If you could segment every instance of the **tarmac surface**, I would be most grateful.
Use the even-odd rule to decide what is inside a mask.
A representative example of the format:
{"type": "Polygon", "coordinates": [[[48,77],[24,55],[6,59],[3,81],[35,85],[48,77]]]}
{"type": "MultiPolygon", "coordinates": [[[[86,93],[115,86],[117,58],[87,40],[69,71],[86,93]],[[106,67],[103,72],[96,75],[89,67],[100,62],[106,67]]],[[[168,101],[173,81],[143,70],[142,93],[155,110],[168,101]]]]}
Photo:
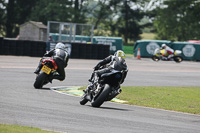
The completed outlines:
{"type": "MultiPolygon", "coordinates": [[[[32,57],[10,56],[0,56],[0,123],[14,124],[32,127],[36,127],[47,130],[63,132],[76,133],[131,133],[135,132],[140,133],[179,133],[200,133],[200,116],[191,114],[143,107],[127,105],[109,102],[104,103],[100,108],[94,108],[87,104],[84,107],[79,104],[80,97],[60,94],[55,92],[50,89],[51,87],[70,86],[86,86],[89,78],[92,72],[92,68],[97,64],[99,60],[70,59],[68,67],[66,69],[66,79],[62,82],[54,80],[52,84],[48,84],[42,89],[34,89],[33,84],[36,76],[33,73],[37,66],[40,58],[32,57]]],[[[126,80],[122,86],[186,86],[195,86],[200,87],[200,70],[199,66],[200,62],[196,62],[184,61],[180,63],[176,63],[171,61],[163,61],[155,62],[147,58],[139,60],[131,57],[126,59],[129,70],[126,80]]]]}

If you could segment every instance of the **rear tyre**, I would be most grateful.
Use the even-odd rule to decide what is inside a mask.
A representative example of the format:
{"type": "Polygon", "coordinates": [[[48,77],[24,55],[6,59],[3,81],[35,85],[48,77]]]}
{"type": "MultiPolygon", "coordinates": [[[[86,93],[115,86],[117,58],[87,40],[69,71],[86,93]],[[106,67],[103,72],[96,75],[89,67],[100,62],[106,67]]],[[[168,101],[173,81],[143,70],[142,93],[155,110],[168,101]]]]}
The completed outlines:
{"type": "Polygon", "coordinates": [[[34,86],[36,89],[43,88],[41,87],[45,84],[46,78],[49,76],[45,73],[43,72],[41,73],[37,76],[35,81],[34,86]]]}
{"type": "Polygon", "coordinates": [[[155,61],[159,61],[160,59],[160,58],[154,55],[153,57],[152,55],[152,60],[155,61]]]}
{"type": "Polygon", "coordinates": [[[174,56],[174,61],[178,63],[182,62],[183,60],[184,59],[180,56],[174,56]]]}
{"type": "Polygon", "coordinates": [[[94,107],[99,107],[103,104],[105,100],[108,96],[111,90],[109,85],[105,85],[104,88],[100,94],[92,100],[91,105],[94,107]]]}

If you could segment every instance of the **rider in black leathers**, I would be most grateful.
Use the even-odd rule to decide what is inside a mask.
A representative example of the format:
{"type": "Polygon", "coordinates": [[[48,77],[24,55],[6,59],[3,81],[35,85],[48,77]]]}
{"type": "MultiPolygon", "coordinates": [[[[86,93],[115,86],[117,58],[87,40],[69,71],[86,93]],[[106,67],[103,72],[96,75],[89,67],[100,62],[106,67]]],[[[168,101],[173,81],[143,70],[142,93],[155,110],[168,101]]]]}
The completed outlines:
{"type": "MultiPolygon", "coordinates": [[[[95,71],[94,72],[89,80],[91,82],[95,74],[96,74],[96,76],[100,77],[102,74],[111,72],[113,70],[117,70],[121,71],[123,70],[127,70],[127,66],[125,60],[125,54],[122,50],[118,50],[114,55],[111,55],[107,57],[98,63],[94,68],[95,71]],[[102,69],[98,70],[101,66],[103,66],[106,65],[106,67],[102,69]]],[[[126,73],[123,79],[122,84],[125,78],[127,73],[126,73]]]]}
{"type": "MultiPolygon", "coordinates": [[[[62,43],[57,43],[55,49],[52,50],[44,54],[44,57],[52,57],[53,59],[56,63],[58,67],[57,71],[58,73],[59,74],[54,74],[52,78],[51,76],[51,79],[48,80],[52,81],[52,79],[56,79],[61,80],[61,81],[65,79],[65,72],[64,68],[68,65],[69,55],[67,51],[65,49],[65,45],[62,43]]],[[[41,60],[37,68],[34,73],[36,74],[40,74],[39,73],[42,67],[42,60],[41,60]]]]}

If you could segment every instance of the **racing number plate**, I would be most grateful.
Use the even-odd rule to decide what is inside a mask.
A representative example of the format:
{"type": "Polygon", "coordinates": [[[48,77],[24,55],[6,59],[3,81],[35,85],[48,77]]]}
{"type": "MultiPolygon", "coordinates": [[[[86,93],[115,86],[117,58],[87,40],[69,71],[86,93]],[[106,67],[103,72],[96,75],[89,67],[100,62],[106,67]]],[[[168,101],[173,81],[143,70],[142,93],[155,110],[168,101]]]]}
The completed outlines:
{"type": "Polygon", "coordinates": [[[51,72],[51,68],[50,68],[45,65],[44,65],[41,70],[47,74],[49,74],[51,72]]]}

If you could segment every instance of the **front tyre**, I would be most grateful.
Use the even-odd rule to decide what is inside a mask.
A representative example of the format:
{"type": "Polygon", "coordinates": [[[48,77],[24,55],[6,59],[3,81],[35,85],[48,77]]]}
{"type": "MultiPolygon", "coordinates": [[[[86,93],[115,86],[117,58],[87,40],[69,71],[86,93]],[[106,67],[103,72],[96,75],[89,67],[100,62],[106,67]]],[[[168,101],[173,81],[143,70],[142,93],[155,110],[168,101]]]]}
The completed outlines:
{"type": "Polygon", "coordinates": [[[105,100],[108,96],[111,90],[110,86],[106,84],[104,87],[104,88],[100,94],[96,97],[95,96],[91,103],[92,106],[95,107],[99,107],[103,104],[105,100]]]}
{"type": "Polygon", "coordinates": [[[160,58],[154,55],[153,57],[152,55],[152,60],[155,61],[159,61],[160,59],[160,58]]]}
{"type": "Polygon", "coordinates": [[[88,101],[86,98],[87,94],[85,92],[82,97],[81,95],[81,97],[80,104],[83,105],[85,105],[88,101]]]}
{"type": "Polygon", "coordinates": [[[42,88],[42,87],[45,83],[45,81],[48,76],[46,73],[43,72],[39,74],[36,78],[35,82],[34,83],[34,87],[37,89],[42,88]]]}
{"type": "Polygon", "coordinates": [[[178,63],[182,62],[183,60],[184,59],[180,56],[174,56],[174,61],[178,63]]]}

